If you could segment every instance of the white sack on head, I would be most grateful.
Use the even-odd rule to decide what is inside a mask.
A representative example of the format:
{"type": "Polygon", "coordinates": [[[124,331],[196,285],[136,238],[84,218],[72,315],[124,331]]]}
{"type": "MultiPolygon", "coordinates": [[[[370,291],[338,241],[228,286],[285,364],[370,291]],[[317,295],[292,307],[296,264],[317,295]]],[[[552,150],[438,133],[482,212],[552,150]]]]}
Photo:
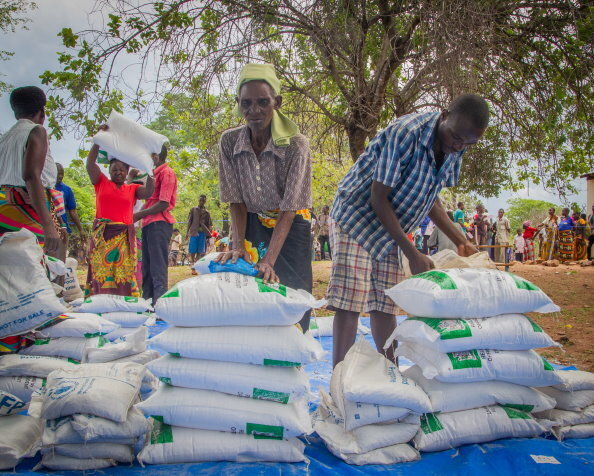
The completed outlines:
{"type": "Polygon", "coordinates": [[[108,130],[100,130],[93,138],[93,142],[110,155],[135,168],[148,173],[152,176],[154,164],[151,154],[158,154],[162,151],[162,146],[168,141],[167,137],[151,130],[131,120],[114,110],[112,110],[107,122],[108,130]]]}

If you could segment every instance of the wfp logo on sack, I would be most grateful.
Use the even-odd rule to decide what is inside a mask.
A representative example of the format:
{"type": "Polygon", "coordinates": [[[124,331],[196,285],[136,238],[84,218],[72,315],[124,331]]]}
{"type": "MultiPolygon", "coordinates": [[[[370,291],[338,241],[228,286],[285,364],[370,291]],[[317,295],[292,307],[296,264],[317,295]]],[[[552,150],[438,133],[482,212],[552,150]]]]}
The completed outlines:
{"type": "Polygon", "coordinates": [[[71,394],[76,390],[79,385],[79,382],[74,380],[63,380],[58,386],[51,389],[48,395],[52,400],[58,400],[66,397],[71,394]]]}

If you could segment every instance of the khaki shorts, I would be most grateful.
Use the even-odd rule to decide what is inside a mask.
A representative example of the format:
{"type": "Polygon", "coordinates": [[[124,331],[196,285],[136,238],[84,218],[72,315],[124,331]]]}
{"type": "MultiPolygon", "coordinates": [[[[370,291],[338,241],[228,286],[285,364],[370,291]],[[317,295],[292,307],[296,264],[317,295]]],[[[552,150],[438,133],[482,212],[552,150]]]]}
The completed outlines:
{"type": "Polygon", "coordinates": [[[362,312],[379,311],[393,315],[398,315],[398,308],[390,298],[385,295],[384,290],[394,286],[404,278],[399,266],[397,248],[390,252],[387,257],[381,260],[373,260],[366,250],[347,234],[343,232],[339,225],[331,220],[330,225],[330,243],[332,251],[332,267],[331,276],[326,296],[329,309],[362,312]]]}

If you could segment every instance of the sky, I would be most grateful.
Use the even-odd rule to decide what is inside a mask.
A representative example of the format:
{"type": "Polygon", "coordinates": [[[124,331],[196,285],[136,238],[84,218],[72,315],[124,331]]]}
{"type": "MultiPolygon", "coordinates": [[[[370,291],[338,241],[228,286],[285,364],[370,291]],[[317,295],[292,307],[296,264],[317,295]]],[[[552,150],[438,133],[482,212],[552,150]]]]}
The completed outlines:
{"type": "MultiPolygon", "coordinates": [[[[27,30],[19,30],[14,33],[0,34],[0,40],[3,50],[14,51],[14,56],[8,61],[0,63],[0,71],[4,76],[0,79],[14,86],[35,85],[47,89],[39,80],[39,75],[46,70],[57,70],[59,66],[56,52],[65,50],[57,34],[64,27],[71,27],[75,32],[87,28],[90,20],[96,23],[102,20],[96,16],[88,17],[96,0],[39,0],[37,9],[27,15],[31,20],[27,30]]],[[[496,213],[497,208],[507,208],[507,201],[511,198],[526,198],[548,201],[561,204],[562,202],[556,194],[548,192],[539,186],[532,184],[517,192],[503,192],[499,197],[482,200],[489,212],[496,213]]],[[[54,159],[64,165],[68,165],[72,159],[77,158],[77,150],[83,143],[67,132],[62,140],[51,140],[51,148],[54,159]]],[[[9,105],[8,94],[4,94],[0,99],[0,133],[11,127],[14,122],[14,117],[9,105]]],[[[578,194],[567,198],[567,202],[576,202],[582,206],[586,205],[586,179],[576,179],[573,184],[578,190],[578,194]]]]}

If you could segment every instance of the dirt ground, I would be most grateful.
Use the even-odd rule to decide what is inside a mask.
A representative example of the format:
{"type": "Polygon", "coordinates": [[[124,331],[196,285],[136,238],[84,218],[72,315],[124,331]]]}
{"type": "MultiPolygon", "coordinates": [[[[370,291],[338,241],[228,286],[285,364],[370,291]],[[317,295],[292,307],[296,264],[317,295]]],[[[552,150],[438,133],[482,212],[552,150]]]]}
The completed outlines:
{"type": "MultiPolygon", "coordinates": [[[[553,314],[531,314],[535,321],[555,340],[564,346],[558,349],[554,348],[540,350],[540,353],[555,363],[566,365],[573,365],[582,370],[594,371],[594,267],[586,267],[563,265],[556,268],[551,268],[540,265],[527,265],[517,264],[512,268],[513,272],[529,280],[538,286],[552,298],[561,308],[561,312],[553,314]]],[[[329,280],[331,265],[329,261],[313,262],[314,287],[313,294],[318,298],[323,297],[329,280]]],[[[169,282],[170,286],[183,279],[190,277],[190,271],[187,266],[169,267],[169,282]]],[[[86,270],[81,267],[79,273],[86,277],[86,270]]],[[[320,315],[331,314],[327,311],[321,310],[320,315]]]]}

